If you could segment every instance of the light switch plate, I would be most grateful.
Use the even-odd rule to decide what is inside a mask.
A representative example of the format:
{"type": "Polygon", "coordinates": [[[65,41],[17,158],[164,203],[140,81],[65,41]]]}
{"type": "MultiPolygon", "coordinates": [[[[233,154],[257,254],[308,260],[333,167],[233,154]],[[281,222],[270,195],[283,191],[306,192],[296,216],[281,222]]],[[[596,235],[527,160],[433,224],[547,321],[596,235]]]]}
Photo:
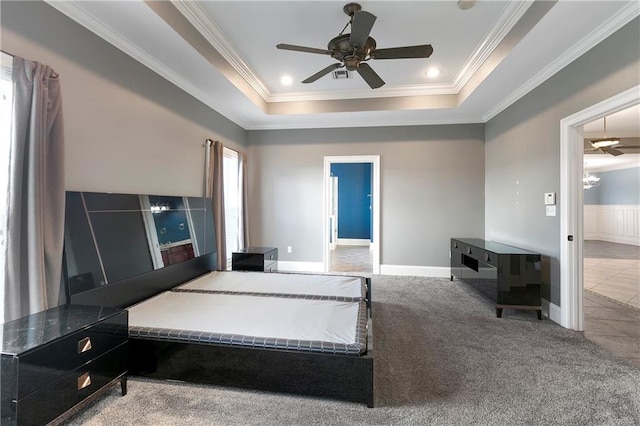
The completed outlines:
{"type": "Polygon", "coordinates": [[[550,205],[552,206],[546,206],[546,216],[556,216],[556,206],[554,205],[550,205]]]}
{"type": "Polygon", "coordinates": [[[556,203],[556,195],[553,191],[552,193],[545,193],[544,196],[545,205],[555,205],[556,203]]]}

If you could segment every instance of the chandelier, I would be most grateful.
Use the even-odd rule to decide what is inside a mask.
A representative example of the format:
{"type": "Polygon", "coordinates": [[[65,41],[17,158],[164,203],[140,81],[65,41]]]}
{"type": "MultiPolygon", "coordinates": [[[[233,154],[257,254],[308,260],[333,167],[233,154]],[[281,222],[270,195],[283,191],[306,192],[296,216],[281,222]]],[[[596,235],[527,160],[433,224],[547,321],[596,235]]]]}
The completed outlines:
{"type": "Polygon", "coordinates": [[[589,174],[589,173],[585,171],[583,175],[583,189],[585,190],[598,185],[599,183],[600,178],[597,177],[589,174]]]}

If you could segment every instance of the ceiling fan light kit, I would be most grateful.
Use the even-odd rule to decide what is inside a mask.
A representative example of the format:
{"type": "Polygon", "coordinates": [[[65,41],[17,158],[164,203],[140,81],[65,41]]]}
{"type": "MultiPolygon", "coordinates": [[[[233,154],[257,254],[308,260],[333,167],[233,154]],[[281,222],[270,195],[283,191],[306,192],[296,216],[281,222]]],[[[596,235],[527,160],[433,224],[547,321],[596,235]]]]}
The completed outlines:
{"type": "Polygon", "coordinates": [[[431,45],[420,45],[381,49],[377,49],[376,40],[369,36],[377,17],[369,12],[363,11],[359,3],[348,3],[343,8],[344,13],[350,17],[349,21],[338,35],[330,40],[326,50],[288,44],[278,44],[276,48],[286,50],[317,54],[328,55],[339,62],[330,65],[302,81],[303,84],[311,83],[339,68],[344,68],[348,71],[356,71],[373,90],[384,85],[384,81],[366,62],[370,60],[421,58],[429,58],[434,51],[431,45]],[[351,26],[351,33],[344,34],[347,26],[351,26]]]}
{"type": "Polygon", "coordinates": [[[595,148],[599,148],[608,147],[620,144],[620,140],[615,138],[606,138],[604,139],[597,139],[591,140],[591,145],[595,148]]]}

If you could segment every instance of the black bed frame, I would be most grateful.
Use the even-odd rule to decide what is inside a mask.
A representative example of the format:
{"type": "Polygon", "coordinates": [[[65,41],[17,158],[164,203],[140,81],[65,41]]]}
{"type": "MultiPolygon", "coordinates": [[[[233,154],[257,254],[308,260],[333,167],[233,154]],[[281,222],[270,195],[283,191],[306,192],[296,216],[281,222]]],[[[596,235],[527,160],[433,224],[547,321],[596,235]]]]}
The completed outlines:
{"type": "MultiPolygon", "coordinates": [[[[374,407],[373,378],[374,371],[373,338],[371,311],[371,282],[367,277],[368,334],[366,353],[360,356],[312,352],[306,352],[250,347],[227,346],[198,343],[177,343],[160,340],[129,338],[129,374],[161,379],[199,383],[331,398],[364,403],[369,407],[374,407]]],[[[71,303],[125,308],[208,272],[214,270],[215,252],[118,282],[71,296],[71,303]]]]}

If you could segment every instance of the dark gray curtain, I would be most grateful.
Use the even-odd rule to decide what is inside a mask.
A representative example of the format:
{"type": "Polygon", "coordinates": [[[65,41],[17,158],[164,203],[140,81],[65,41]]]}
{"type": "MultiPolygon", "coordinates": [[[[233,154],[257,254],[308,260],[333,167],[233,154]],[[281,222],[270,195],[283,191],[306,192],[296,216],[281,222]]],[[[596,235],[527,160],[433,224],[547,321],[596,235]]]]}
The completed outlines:
{"type": "Polygon", "coordinates": [[[208,192],[207,196],[211,198],[215,232],[217,256],[217,270],[226,270],[227,266],[226,255],[226,241],[224,197],[223,166],[223,144],[218,141],[214,141],[210,151],[209,166],[208,187],[208,192]]]}
{"type": "Polygon", "coordinates": [[[49,66],[14,56],[12,76],[14,94],[13,107],[13,124],[11,137],[7,207],[6,263],[4,282],[4,320],[7,321],[58,305],[60,293],[64,223],[65,194],[64,175],[64,147],[62,117],[61,87],[58,74],[49,66]]]}

